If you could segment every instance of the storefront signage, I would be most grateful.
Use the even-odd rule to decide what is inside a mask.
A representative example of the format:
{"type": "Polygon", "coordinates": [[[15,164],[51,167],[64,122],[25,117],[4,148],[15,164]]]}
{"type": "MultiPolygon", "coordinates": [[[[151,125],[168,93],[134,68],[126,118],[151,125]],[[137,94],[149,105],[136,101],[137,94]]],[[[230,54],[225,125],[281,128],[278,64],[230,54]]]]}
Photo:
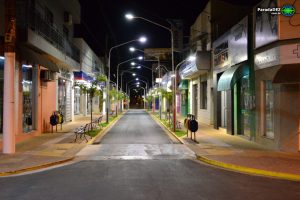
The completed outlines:
{"type": "Polygon", "coordinates": [[[275,48],[270,49],[261,53],[255,55],[255,68],[256,70],[265,68],[277,65],[280,63],[279,58],[279,47],[275,47],[275,48]]]}
{"type": "Polygon", "coordinates": [[[229,66],[229,61],[228,46],[229,32],[226,32],[226,33],[216,40],[213,44],[214,68],[224,68],[227,66],[229,66]]]}
{"type": "Polygon", "coordinates": [[[198,69],[196,65],[196,62],[194,61],[190,61],[192,62],[187,62],[180,67],[179,72],[179,73],[181,77],[181,79],[184,79],[189,77],[198,71],[198,69]]]}
{"type": "Polygon", "coordinates": [[[255,28],[255,47],[257,48],[270,43],[274,41],[278,40],[278,15],[271,12],[262,12],[262,10],[267,9],[276,9],[278,4],[277,0],[265,0],[256,7],[254,11],[255,15],[255,23],[256,21],[255,28]]]}
{"type": "Polygon", "coordinates": [[[237,24],[233,27],[231,28],[231,32],[229,36],[229,52],[230,62],[231,66],[242,62],[248,59],[247,46],[248,42],[247,35],[248,19],[249,18],[245,17],[237,24]]]}
{"type": "Polygon", "coordinates": [[[248,19],[249,18],[245,17],[239,23],[234,26],[228,31],[214,42],[213,45],[214,63],[214,67],[215,69],[224,68],[240,63],[248,59],[247,43],[248,43],[247,37],[248,23],[248,19]]]}
{"type": "Polygon", "coordinates": [[[163,89],[164,89],[169,92],[171,91],[172,80],[171,73],[169,72],[165,74],[162,78],[162,82],[161,84],[163,89]]]}
{"type": "Polygon", "coordinates": [[[257,70],[261,69],[278,65],[289,64],[295,64],[300,63],[300,44],[291,44],[287,45],[282,45],[278,47],[273,48],[263,52],[255,55],[255,69],[257,70]]]}

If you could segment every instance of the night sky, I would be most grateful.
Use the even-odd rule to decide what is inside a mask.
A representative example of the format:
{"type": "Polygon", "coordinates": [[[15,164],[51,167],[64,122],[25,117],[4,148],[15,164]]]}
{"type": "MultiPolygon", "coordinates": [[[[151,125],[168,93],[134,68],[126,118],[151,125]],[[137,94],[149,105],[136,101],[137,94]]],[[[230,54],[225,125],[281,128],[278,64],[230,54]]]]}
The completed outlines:
{"type": "MultiPolygon", "coordinates": [[[[149,19],[165,26],[170,27],[166,20],[171,19],[182,19],[184,24],[184,36],[189,36],[189,29],[205,6],[208,0],[138,0],[80,0],[81,8],[81,31],[80,35],[85,39],[98,56],[104,56],[111,46],[135,39],[144,34],[148,39],[148,43],[143,45],[134,42],[132,45],[140,49],[149,48],[159,48],[161,47],[170,48],[170,36],[169,32],[161,28],[141,20],[128,21],[123,17],[126,13],[130,12],[137,16],[140,16],[149,19]]],[[[115,74],[115,65],[120,62],[136,56],[137,55],[131,55],[128,51],[128,46],[126,45],[115,50],[112,55],[112,74],[115,74]]],[[[228,2],[241,5],[255,5],[259,0],[248,1],[234,0],[225,0],[228,2]]],[[[143,75],[149,75],[149,71],[145,71],[143,75]]]]}

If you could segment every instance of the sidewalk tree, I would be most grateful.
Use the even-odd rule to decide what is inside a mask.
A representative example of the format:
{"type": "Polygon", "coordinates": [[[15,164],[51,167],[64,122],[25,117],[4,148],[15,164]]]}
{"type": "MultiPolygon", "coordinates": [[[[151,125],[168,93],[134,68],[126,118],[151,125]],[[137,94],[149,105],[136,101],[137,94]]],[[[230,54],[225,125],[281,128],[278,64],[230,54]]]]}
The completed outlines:
{"type": "Polygon", "coordinates": [[[160,88],[159,87],[158,92],[161,93],[162,97],[166,99],[167,101],[167,112],[166,114],[168,115],[169,123],[170,125],[170,118],[171,120],[170,113],[172,102],[173,93],[172,92],[168,92],[168,91],[162,88],[160,88]]]}
{"type": "MultiPolygon", "coordinates": [[[[76,82],[74,83],[74,87],[77,86],[81,89],[82,93],[89,95],[90,99],[90,104],[91,124],[93,121],[93,103],[93,98],[97,96],[101,96],[102,95],[102,91],[100,85],[104,83],[107,79],[106,76],[102,75],[98,75],[93,81],[89,82],[89,84],[80,83],[76,82]]],[[[92,129],[93,129],[92,125],[91,128],[92,129]]]]}

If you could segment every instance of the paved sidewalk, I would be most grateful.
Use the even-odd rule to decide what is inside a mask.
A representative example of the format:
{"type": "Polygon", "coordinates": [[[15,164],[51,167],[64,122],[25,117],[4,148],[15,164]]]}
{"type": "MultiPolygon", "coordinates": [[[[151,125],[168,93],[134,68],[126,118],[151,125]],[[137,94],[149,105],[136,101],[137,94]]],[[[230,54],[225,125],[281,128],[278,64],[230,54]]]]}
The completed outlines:
{"type": "MultiPolygon", "coordinates": [[[[16,146],[16,153],[11,155],[5,154],[0,153],[0,175],[6,175],[11,174],[17,171],[21,172],[32,169],[36,169],[53,165],[61,163],[72,160],[76,154],[78,152],[87,145],[86,140],[78,138],[76,142],[74,142],[75,137],[74,133],[74,129],[89,122],[90,122],[90,116],[76,116],[74,122],[64,123],[62,129],[58,125],[58,131],[53,133],[44,133],[38,136],[35,136],[19,143],[16,146]]],[[[93,115],[93,119],[99,117],[99,115],[93,115]]],[[[90,140],[90,136],[86,138],[90,140]]]]}
{"type": "MultiPolygon", "coordinates": [[[[271,176],[295,180],[300,180],[300,153],[290,153],[268,149],[263,146],[250,141],[240,136],[235,136],[227,134],[223,131],[214,129],[211,125],[199,124],[199,129],[196,134],[196,138],[199,143],[198,144],[185,136],[181,138],[187,146],[195,152],[199,159],[210,164],[243,172],[254,173],[254,174],[271,176]]],[[[183,125],[183,118],[179,118],[183,125]]],[[[190,138],[190,131],[189,136],[190,138]]]]}

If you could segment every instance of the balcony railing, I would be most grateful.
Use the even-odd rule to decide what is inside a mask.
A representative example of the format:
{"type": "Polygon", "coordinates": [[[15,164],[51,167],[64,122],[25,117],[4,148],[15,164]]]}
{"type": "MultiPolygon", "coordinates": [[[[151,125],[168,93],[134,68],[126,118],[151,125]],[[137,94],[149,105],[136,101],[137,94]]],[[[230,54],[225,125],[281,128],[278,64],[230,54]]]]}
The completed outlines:
{"type": "Polygon", "coordinates": [[[54,46],[65,54],[73,59],[78,62],[80,62],[80,50],[59,31],[54,25],[47,22],[39,12],[31,10],[32,11],[28,12],[28,17],[26,21],[27,22],[22,25],[25,25],[36,33],[41,36],[54,46]]]}

